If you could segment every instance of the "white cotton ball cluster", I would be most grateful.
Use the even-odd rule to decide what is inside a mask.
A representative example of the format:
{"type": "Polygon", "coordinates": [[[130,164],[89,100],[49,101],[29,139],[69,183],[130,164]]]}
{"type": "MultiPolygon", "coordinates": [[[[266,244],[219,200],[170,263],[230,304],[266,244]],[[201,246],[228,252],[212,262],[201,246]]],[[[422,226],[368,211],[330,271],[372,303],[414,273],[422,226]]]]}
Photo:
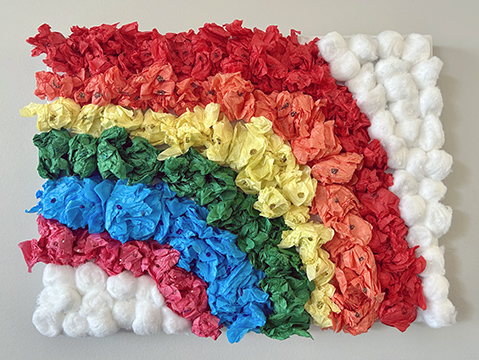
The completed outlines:
{"type": "Polygon", "coordinates": [[[439,87],[431,87],[421,90],[419,94],[419,100],[421,116],[424,118],[426,115],[430,114],[434,115],[438,117],[441,115],[443,107],[443,99],[439,87]]]}
{"type": "Polygon", "coordinates": [[[418,90],[416,85],[411,75],[408,73],[406,74],[401,74],[386,78],[384,81],[384,86],[386,90],[386,94],[388,101],[393,102],[402,100],[407,98],[407,100],[416,98],[418,95],[418,90]]]}
{"type": "Polygon", "coordinates": [[[404,42],[404,46],[403,51],[400,58],[414,65],[426,60],[431,57],[431,44],[429,40],[425,36],[418,34],[410,34],[405,37],[404,42]]]}
{"type": "Polygon", "coordinates": [[[384,31],[374,39],[364,35],[355,35],[349,39],[349,45],[339,33],[328,34],[319,44],[320,53],[330,63],[331,73],[337,81],[344,82],[355,98],[360,109],[369,117],[371,124],[368,131],[371,138],[379,140],[388,154],[388,165],[394,175],[394,183],[389,189],[398,196],[400,213],[409,229],[406,239],[410,246],[419,246],[415,253],[425,258],[427,263],[425,271],[420,275],[424,282],[424,294],[428,308],[418,316],[430,326],[437,327],[448,325],[455,321],[455,308],[447,298],[449,286],[444,276],[444,249],[438,246],[438,238],[446,233],[451,225],[452,209],[439,202],[444,198],[447,188],[441,181],[450,173],[453,161],[451,156],[441,149],[444,143],[444,131],[439,119],[444,105],[440,90],[436,85],[443,63],[436,57],[431,57],[431,43],[428,37],[417,34],[411,34],[405,37],[393,31],[384,31]]]}
{"type": "Polygon", "coordinates": [[[84,316],[88,316],[93,315],[98,312],[104,310],[111,310],[113,306],[113,299],[109,293],[105,290],[97,290],[95,289],[83,295],[81,307],[79,311],[80,315],[84,316]]]}
{"type": "Polygon", "coordinates": [[[67,285],[59,284],[53,284],[55,285],[48,286],[44,288],[37,298],[37,302],[39,306],[47,307],[48,308],[55,312],[65,312],[74,311],[79,309],[81,304],[81,297],[79,293],[73,288],[67,285]]]}
{"type": "Polygon", "coordinates": [[[358,105],[362,110],[368,117],[373,115],[379,111],[386,109],[386,94],[384,86],[381,84],[379,84],[371,90],[361,92],[357,92],[355,97],[358,105]]]}
{"type": "Polygon", "coordinates": [[[428,151],[440,149],[444,145],[445,137],[443,129],[442,124],[437,116],[432,114],[427,114],[422,122],[421,128],[418,140],[418,144],[424,151],[428,151]]]}
{"type": "Polygon", "coordinates": [[[104,337],[115,333],[121,329],[129,330],[141,335],[150,335],[157,334],[162,331],[168,334],[187,332],[191,327],[191,322],[175,314],[166,305],[163,297],[158,290],[154,281],[151,277],[146,275],[136,278],[131,272],[127,271],[115,276],[108,277],[106,273],[96,265],[92,263],[87,263],[76,269],[69,266],[47,265],[44,272],[43,279],[45,287],[39,295],[37,300],[38,306],[33,315],[32,321],[40,333],[46,336],[56,336],[62,333],[72,337],[80,337],[87,336],[104,337]]]}
{"type": "Polygon", "coordinates": [[[425,216],[426,210],[426,203],[421,196],[416,194],[417,195],[405,195],[401,200],[399,205],[399,209],[401,213],[401,216],[405,222],[407,226],[413,226],[419,224],[421,224],[425,216]]]}
{"type": "Polygon", "coordinates": [[[395,121],[390,111],[386,110],[382,110],[377,112],[369,117],[372,125],[368,128],[368,132],[371,138],[380,140],[382,142],[394,134],[395,126],[395,121]]]}
{"type": "Polygon", "coordinates": [[[398,75],[407,74],[410,66],[408,63],[397,58],[392,57],[390,58],[382,59],[378,61],[375,65],[376,78],[379,83],[384,83],[386,80],[398,75]]]}
{"type": "Polygon", "coordinates": [[[141,335],[151,335],[159,333],[162,329],[162,313],[161,309],[154,304],[142,300],[138,300],[136,304],[135,313],[135,318],[132,324],[132,328],[135,333],[141,335]]]}
{"type": "Polygon", "coordinates": [[[42,281],[44,286],[47,287],[56,284],[66,285],[71,287],[75,287],[75,270],[72,268],[66,268],[61,265],[51,264],[47,264],[44,269],[42,281]]]}
{"type": "Polygon", "coordinates": [[[438,240],[431,232],[427,227],[421,225],[409,227],[408,232],[406,239],[410,247],[419,246],[422,248],[433,246],[438,246],[438,240]]]}
{"type": "Polygon", "coordinates": [[[368,63],[375,62],[378,58],[378,41],[370,36],[362,34],[357,34],[352,36],[349,40],[349,48],[357,57],[361,65],[368,63]]]}
{"type": "Polygon", "coordinates": [[[404,122],[416,120],[420,117],[420,113],[419,96],[415,96],[411,98],[406,100],[400,100],[395,102],[389,103],[389,109],[397,122],[404,122]]]}
{"type": "Polygon", "coordinates": [[[439,238],[445,234],[449,229],[451,225],[452,219],[452,208],[441,203],[437,202],[429,202],[426,213],[425,225],[429,228],[434,235],[439,238]]]}
{"type": "Polygon", "coordinates": [[[417,251],[417,256],[422,256],[426,261],[426,267],[421,276],[424,277],[434,274],[438,273],[444,276],[445,272],[444,264],[445,266],[444,253],[444,246],[431,246],[424,248],[419,248],[417,251]]]}
{"type": "Polygon", "coordinates": [[[135,318],[136,298],[131,298],[127,300],[120,300],[116,301],[113,307],[112,312],[113,317],[117,323],[122,329],[131,330],[133,322],[135,318]]]}
{"type": "Polygon", "coordinates": [[[411,74],[419,89],[425,89],[431,87],[435,87],[441,70],[444,63],[438,58],[435,56],[427,60],[420,62],[411,68],[411,74]]]}
{"type": "Polygon", "coordinates": [[[318,41],[318,48],[321,55],[329,64],[330,66],[331,75],[338,81],[343,82],[350,80],[357,75],[361,67],[361,65],[357,57],[354,52],[348,49],[348,45],[345,39],[337,32],[331,32],[318,41]]]}
{"type": "Polygon", "coordinates": [[[412,174],[418,182],[424,178],[424,167],[427,160],[427,154],[421,149],[416,147],[414,148],[410,148],[408,152],[407,164],[406,165],[406,170],[412,174]]]}
{"type": "Polygon", "coordinates": [[[128,271],[125,271],[115,276],[112,276],[107,279],[106,288],[110,295],[114,298],[118,300],[123,300],[132,298],[136,294],[136,289],[137,281],[132,272],[128,271]]]}
{"type": "Polygon", "coordinates": [[[348,46],[346,41],[343,36],[336,32],[331,32],[319,40],[317,44],[321,55],[328,63],[330,63],[346,52],[348,50],[348,46]]]}
{"type": "Polygon", "coordinates": [[[383,59],[391,57],[399,58],[403,52],[404,44],[404,40],[402,35],[394,31],[387,30],[382,32],[377,36],[378,46],[378,53],[380,58],[383,59]]]}
{"type": "Polygon", "coordinates": [[[419,194],[428,201],[432,202],[436,202],[442,200],[447,192],[447,188],[443,182],[431,179],[432,178],[423,178],[419,184],[419,194]]]}
{"type": "Polygon", "coordinates": [[[80,293],[83,295],[95,289],[105,289],[107,277],[108,277],[106,273],[100,268],[91,262],[87,262],[87,263],[80,265],[76,271],[75,279],[76,281],[76,285],[80,293]]]}
{"type": "Polygon", "coordinates": [[[32,322],[38,331],[43,335],[49,337],[54,337],[59,335],[62,331],[62,326],[63,320],[65,315],[62,313],[58,313],[47,307],[43,306],[39,306],[35,311],[32,318],[32,322]]]}
{"type": "Polygon", "coordinates": [[[404,139],[408,147],[412,147],[416,145],[416,141],[419,135],[422,123],[419,119],[414,119],[414,120],[399,122],[396,124],[395,131],[395,135],[399,137],[404,139]]]}
{"type": "Polygon", "coordinates": [[[345,84],[352,93],[364,92],[372,90],[376,85],[376,77],[373,64],[371,63],[367,63],[363,65],[355,77],[352,78],[345,82],[345,84]]]}
{"type": "Polygon", "coordinates": [[[419,313],[425,323],[429,326],[433,328],[439,328],[451,325],[456,323],[456,315],[457,313],[455,308],[451,301],[447,297],[437,301],[428,301],[426,310],[419,309],[419,313]]]}
{"type": "Polygon", "coordinates": [[[86,337],[89,333],[89,325],[87,319],[83,316],[82,316],[77,312],[69,312],[65,317],[63,323],[63,330],[66,335],[72,337],[86,337]]]}
{"type": "Polygon", "coordinates": [[[402,198],[407,195],[414,195],[418,193],[418,183],[415,177],[408,171],[399,169],[399,170],[394,171],[393,176],[394,180],[393,186],[390,187],[390,190],[400,198],[402,198]]]}
{"type": "Polygon", "coordinates": [[[392,135],[381,142],[388,155],[388,166],[393,169],[403,169],[406,165],[408,157],[408,149],[405,142],[402,138],[395,136],[397,135],[392,135]]]}
{"type": "Polygon", "coordinates": [[[330,67],[331,75],[338,81],[344,82],[356,76],[359,71],[361,67],[360,63],[356,56],[353,52],[348,50],[344,53],[338,58],[334,60],[330,63],[330,67]]]}
{"type": "Polygon", "coordinates": [[[427,153],[427,160],[424,166],[425,175],[435,180],[441,181],[446,178],[451,171],[452,166],[453,162],[452,156],[443,150],[439,150],[435,149],[427,153]]]}
{"type": "Polygon", "coordinates": [[[163,321],[162,327],[163,331],[167,334],[174,334],[183,333],[187,331],[191,328],[191,324],[189,320],[181,317],[166,307],[162,307],[162,311],[163,321]]]}

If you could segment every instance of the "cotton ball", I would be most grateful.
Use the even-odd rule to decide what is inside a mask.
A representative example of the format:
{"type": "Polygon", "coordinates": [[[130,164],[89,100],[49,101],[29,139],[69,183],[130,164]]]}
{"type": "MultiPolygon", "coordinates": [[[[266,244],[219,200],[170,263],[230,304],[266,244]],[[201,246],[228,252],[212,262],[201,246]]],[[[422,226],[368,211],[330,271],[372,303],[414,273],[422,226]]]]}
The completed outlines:
{"type": "Polygon", "coordinates": [[[413,121],[419,118],[420,114],[419,96],[415,96],[411,98],[406,100],[400,100],[389,104],[389,109],[397,122],[413,121]]]}
{"type": "Polygon", "coordinates": [[[88,335],[89,327],[88,323],[86,318],[82,316],[77,312],[69,312],[65,317],[63,323],[63,330],[67,336],[78,338],[79,337],[84,337],[88,335]]]}
{"type": "Polygon", "coordinates": [[[394,184],[389,189],[400,198],[401,198],[407,195],[415,195],[418,191],[418,184],[415,178],[408,171],[402,170],[396,170],[393,174],[394,180],[394,184]]]}
{"type": "Polygon", "coordinates": [[[452,208],[441,203],[437,202],[432,202],[428,204],[426,211],[426,216],[425,225],[430,229],[433,234],[439,238],[445,234],[449,229],[451,225],[452,219],[452,208]]]}
{"type": "Polygon", "coordinates": [[[320,54],[326,62],[330,63],[347,51],[348,48],[346,40],[337,32],[330,32],[325,36],[317,42],[320,54]]]}
{"type": "Polygon", "coordinates": [[[349,48],[357,57],[361,65],[370,62],[375,62],[378,58],[378,45],[377,40],[367,35],[361,34],[357,34],[352,36],[349,40],[349,48]]]}
{"type": "Polygon", "coordinates": [[[165,306],[161,308],[163,317],[162,328],[165,333],[169,335],[173,334],[177,334],[189,331],[191,328],[191,321],[184,318],[176,314],[171,310],[165,306]]]}
{"type": "Polygon", "coordinates": [[[152,289],[156,288],[156,284],[154,280],[148,275],[144,275],[138,278],[137,279],[137,284],[136,297],[138,300],[142,300],[146,301],[151,302],[153,301],[152,296],[152,289]]]}
{"type": "Polygon", "coordinates": [[[47,264],[44,269],[43,274],[43,284],[45,287],[59,284],[72,287],[76,287],[75,280],[75,270],[72,266],[65,265],[47,264]]]}
{"type": "Polygon", "coordinates": [[[145,301],[139,300],[136,304],[135,318],[132,324],[132,328],[135,333],[141,335],[152,335],[157,334],[161,331],[162,327],[162,313],[161,308],[157,307],[152,303],[145,301]]]}
{"type": "Polygon", "coordinates": [[[423,277],[428,276],[435,273],[443,275],[445,274],[445,270],[444,265],[445,261],[444,256],[444,247],[432,246],[426,248],[420,248],[416,250],[416,256],[422,256],[426,261],[426,267],[424,271],[420,275],[423,277]]]}
{"type": "Polygon", "coordinates": [[[457,313],[454,306],[450,300],[446,298],[439,302],[432,302],[427,304],[427,309],[425,310],[419,309],[422,318],[427,325],[433,328],[438,328],[451,325],[456,323],[456,315],[457,313]]]}
{"type": "Polygon", "coordinates": [[[76,273],[76,284],[79,291],[82,295],[90,291],[95,290],[101,290],[105,289],[106,285],[107,275],[100,267],[91,262],[87,262],[77,268],[76,273]]]}
{"type": "Polygon", "coordinates": [[[441,122],[437,116],[430,114],[424,118],[418,140],[418,145],[425,151],[430,151],[435,149],[439,149],[443,146],[445,139],[443,128],[441,122]]]}
{"type": "Polygon", "coordinates": [[[158,307],[160,307],[164,305],[165,303],[164,297],[163,296],[159,291],[156,285],[151,290],[151,296],[154,304],[158,307]]]}
{"type": "Polygon", "coordinates": [[[345,84],[351,93],[363,92],[365,91],[372,90],[376,85],[376,76],[374,71],[374,67],[372,63],[367,63],[362,66],[357,75],[349,80],[345,84]]]}
{"type": "Polygon", "coordinates": [[[423,277],[422,280],[423,292],[428,301],[440,301],[445,298],[446,298],[449,291],[449,283],[445,277],[445,276],[436,273],[423,277]]]}
{"type": "Polygon", "coordinates": [[[404,44],[404,40],[402,35],[394,31],[387,30],[382,32],[377,36],[378,46],[378,53],[380,58],[383,59],[390,57],[394,57],[399,58],[403,52],[404,44]]]}
{"type": "Polygon", "coordinates": [[[401,57],[404,60],[409,62],[413,65],[425,60],[429,59],[431,55],[431,44],[429,40],[425,36],[418,34],[413,33],[406,36],[404,40],[404,48],[401,57]]]}
{"type": "Polygon", "coordinates": [[[127,330],[131,330],[133,322],[135,318],[136,300],[134,297],[133,299],[123,300],[119,300],[114,303],[112,310],[112,315],[119,327],[127,330]]]}
{"type": "Polygon", "coordinates": [[[89,328],[89,335],[97,337],[103,337],[111,335],[119,331],[119,327],[113,318],[111,313],[108,309],[103,309],[94,313],[93,313],[87,317],[89,328]]]}
{"type": "Polygon", "coordinates": [[[431,246],[438,246],[438,240],[431,232],[427,227],[423,226],[413,226],[408,229],[408,233],[406,237],[407,242],[410,247],[419,246],[423,248],[431,246]]]}
{"type": "Polygon", "coordinates": [[[399,75],[406,74],[410,68],[408,63],[396,58],[389,58],[387,59],[379,60],[375,66],[376,78],[379,83],[384,83],[388,79],[394,76],[399,75]]]}
{"type": "Polygon", "coordinates": [[[414,120],[401,122],[396,124],[395,131],[395,135],[404,139],[406,143],[409,147],[413,147],[416,143],[416,139],[418,138],[421,126],[421,121],[418,119],[414,120]]]}
{"type": "Polygon", "coordinates": [[[394,118],[390,112],[386,110],[382,110],[377,112],[370,117],[371,124],[368,130],[370,137],[374,139],[378,139],[382,141],[393,135],[395,126],[395,122],[394,118]]]}
{"type": "Polygon", "coordinates": [[[83,316],[88,316],[101,311],[106,310],[110,310],[113,306],[113,300],[110,294],[105,290],[93,290],[83,296],[82,303],[80,310],[80,314],[83,316]]]}
{"type": "Polygon", "coordinates": [[[427,60],[421,62],[412,67],[410,72],[417,85],[419,89],[423,89],[436,86],[437,81],[438,77],[444,63],[437,57],[435,56],[427,60]]]}
{"type": "Polygon", "coordinates": [[[431,87],[420,91],[419,96],[419,100],[421,115],[424,119],[429,113],[438,117],[441,115],[443,107],[443,100],[440,89],[437,87],[431,87]]]}
{"type": "Polygon", "coordinates": [[[427,160],[424,166],[424,170],[425,174],[434,180],[440,181],[444,179],[450,173],[453,162],[452,156],[443,150],[432,150],[427,153],[427,160]]]}
{"type": "Polygon", "coordinates": [[[385,90],[382,84],[378,84],[373,90],[364,92],[360,92],[356,94],[357,104],[361,111],[370,117],[377,112],[386,109],[386,101],[385,90]]]}
{"type": "Polygon", "coordinates": [[[423,219],[425,215],[426,209],[426,204],[423,198],[419,195],[407,195],[400,199],[399,208],[401,215],[407,226],[411,226],[419,224],[423,219]]]}
{"type": "Polygon", "coordinates": [[[128,271],[124,271],[117,275],[109,277],[107,280],[106,287],[107,290],[113,298],[120,300],[125,300],[131,298],[135,296],[136,290],[137,281],[135,277],[132,272],[128,271]]]}
{"type": "Polygon", "coordinates": [[[411,148],[409,150],[406,165],[406,170],[410,172],[418,181],[422,180],[424,177],[424,168],[427,161],[427,154],[422,149],[418,148],[411,148]]]}
{"type": "Polygon", "coordinates": [[[330,70],[331,74],[336,80],[341,82],[349,80],[357,75],[361,67],[359,61],[354,53],[350,51],[346,51],[330,63],[330,70]]]}
{"type": "Polygon", "coordinates": [[[424,178],[419,184],[419,194],[428,201],[438,201],[442,199],[445,195],[447,191],[447,187],[440,181],[435,180],[428,178],[424,178]]]}
{"type": "Polygon", "coordinates": [[[39,306],[34,312],[32,317],[32,321],[37,330],[43,335],[49,337],[54,337],[60,335],[62,331],[62,325],[64,317],[64,313],[59,313],[54,311],[49,308],[43,306],[39,306]]]}
{"type": "Polygon", "coordinates": [[[137,302],[135,298],[125,300],[119,300],[114,303],[112,310],[112,315],[117,324],[122,328],[127,330],[131,330],[133,322],[135,318],[136,304],[137,302]]]}
{"type": "Polygon", "coordinates": [[[37,301],[38,305],[50,308],[53,312],[66,312],[78,310],[80,307],[81,301],[81,297],[79,293],[74,289],[68,286],[57,285],[55,286],[49,286],[45,287],[39,295],[37,301]]]}
{"type": "Polygon", "coordinates": [[[413,79],[410,74],[399,74],[401,75],[396,75],[389,78],[385,79],[384,86],[386,90],[386,94],[388,101],[393,102],[398,101],[404,99],[413,99],[418,96],[418,91],[413,79]]]}
{"type": "Polygon", "coordinates": [[[388,157],[388,164],[389,168],[396,169],[403,169],[406,164],[408,156],[408,149],[404,140],[394,135],[393,135],[383,140],[382,144],[387,153],[388,157]]]}

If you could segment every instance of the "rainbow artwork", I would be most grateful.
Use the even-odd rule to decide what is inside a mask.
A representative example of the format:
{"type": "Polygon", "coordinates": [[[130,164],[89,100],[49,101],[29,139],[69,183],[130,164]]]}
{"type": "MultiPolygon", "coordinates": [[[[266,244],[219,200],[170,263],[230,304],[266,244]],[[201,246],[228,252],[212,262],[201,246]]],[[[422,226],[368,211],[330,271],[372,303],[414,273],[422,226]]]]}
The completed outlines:
{"type": "Polygon", "coordinates": [[[142,335],[188,333],[216,339],[224,332],[232,344],[253,331],[281,341],[295,335],[311,338],[311,326],[357,335],[366,332],[377,321],[404,331],[415,321],[435,328],[455,323],[456,310],[448,298],[449,283],[444,275],[444,249],[437,240],[449,230],[453,210],[441,202],[447,190],[442,181],[451,170],[452,157],[442,149],[445,135],[439,118],[444,104],[436,83],[443,63],[432,54],[431,37],[385,31],[376,36],[356,35],[344,37],[334,31],[321,38],[304,38],[295,30],[284,37],[275,25],[263,30],[245,28],[238,19],[227,25],[206,24],[197,31],[161,34],[156,30],[139,32],[137,24],[73,27],[68,38],[44,23],[27,42],[33,46],[32,56],[43,55],[49,71],[37,71],[35,95],[48,102],[28,105],[20,111],[23,117],[37,117],[38,132],[33,139],[39,155],[38,174],[47,181],[37,193],[37,204],[27,212],[38,214],[39,238],[19,243],[29,270],[38,262],[44,262],[43,285],[32,321],[40,333],[47,336],[108,336],[122,329],[142,335]]]}

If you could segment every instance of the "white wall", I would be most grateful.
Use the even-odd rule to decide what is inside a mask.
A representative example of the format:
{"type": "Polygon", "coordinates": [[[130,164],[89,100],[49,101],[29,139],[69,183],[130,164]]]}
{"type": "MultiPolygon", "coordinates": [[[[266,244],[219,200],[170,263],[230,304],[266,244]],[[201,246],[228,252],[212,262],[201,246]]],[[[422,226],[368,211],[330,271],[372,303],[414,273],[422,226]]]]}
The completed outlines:
{"type": "Polygon", "coordinates": [[[463,0],[346,1],[342,0],[328,1],[312,0],[280,1],[240,0],[178,1],[140,0],[127,2],[90,0],[72,1],[2,1],[0,20],[2,54],[0,58],[1,128],[0,174],[2,247],[0,262],[1,300],[0,313],[0,359],[116,359],[137,358],[144,359],[207,358],[248,359],[260,358],[383,359],[478,359],[479,343],[476,334],[479,315],[479,291],[477,278],[479,250],[476,240],[479,229],[478,183],[479,171],[477,164],[478,146],[477,95],[479,52],[477,36],[479,32],[479,2],[463,0]],[[122,333],[103,339],[90,338],[74,339],[62,336],[53,339],[44,337],[37,332],[31,322],[37,294],[41,291],[42,265],[37,265],[29,275],[17,243],[37,236],[34,215],[25,214],[23,210],[35,204],[34,194],[43,182],[36,173],[37,153],[31,140],[36,130],[34,119],[19,118],[18,110],[29,102],[38,100],[34,96],[34,72],[45,68],[39,59],[29,57],[31,47],[24,40],[36,33],[36,28],[44,22],[49,23],[53,29],[68,34],[70,25],[92,26],[106,23],[139,21],[141,31],[156,27],[162,33],[196,29],[206,22],[227,23],[237,18],[244,20],[245,26],[263,28],[276,23],[285,35],[293,27],[308,36],[325,34],[334,30],[346,35],[357,33],[376,34],[389,28],[404,34],[415,32],[433,35],[434,53],[445,62],[439,82],[445,101],[442,119],[446,135],[445,150],[454,156],[453,173],[444,181],[449,189],[444,203],[453,207],[454,215],[451,231],[440,240],[446,247],[446,268],[451,287],[450,298],[458,309],[458,323],[452,327],[436,330],[415,323],[404,333],[377,323],[368,333],[357,337],[313,329],[314,341],[296,337],[282,342],[271,340],[261,335],[248,334],[239,344],[229,345],[224,335],[217,341],[189,336],[159,336],[143,337],[128,333],[122,333]]]}

